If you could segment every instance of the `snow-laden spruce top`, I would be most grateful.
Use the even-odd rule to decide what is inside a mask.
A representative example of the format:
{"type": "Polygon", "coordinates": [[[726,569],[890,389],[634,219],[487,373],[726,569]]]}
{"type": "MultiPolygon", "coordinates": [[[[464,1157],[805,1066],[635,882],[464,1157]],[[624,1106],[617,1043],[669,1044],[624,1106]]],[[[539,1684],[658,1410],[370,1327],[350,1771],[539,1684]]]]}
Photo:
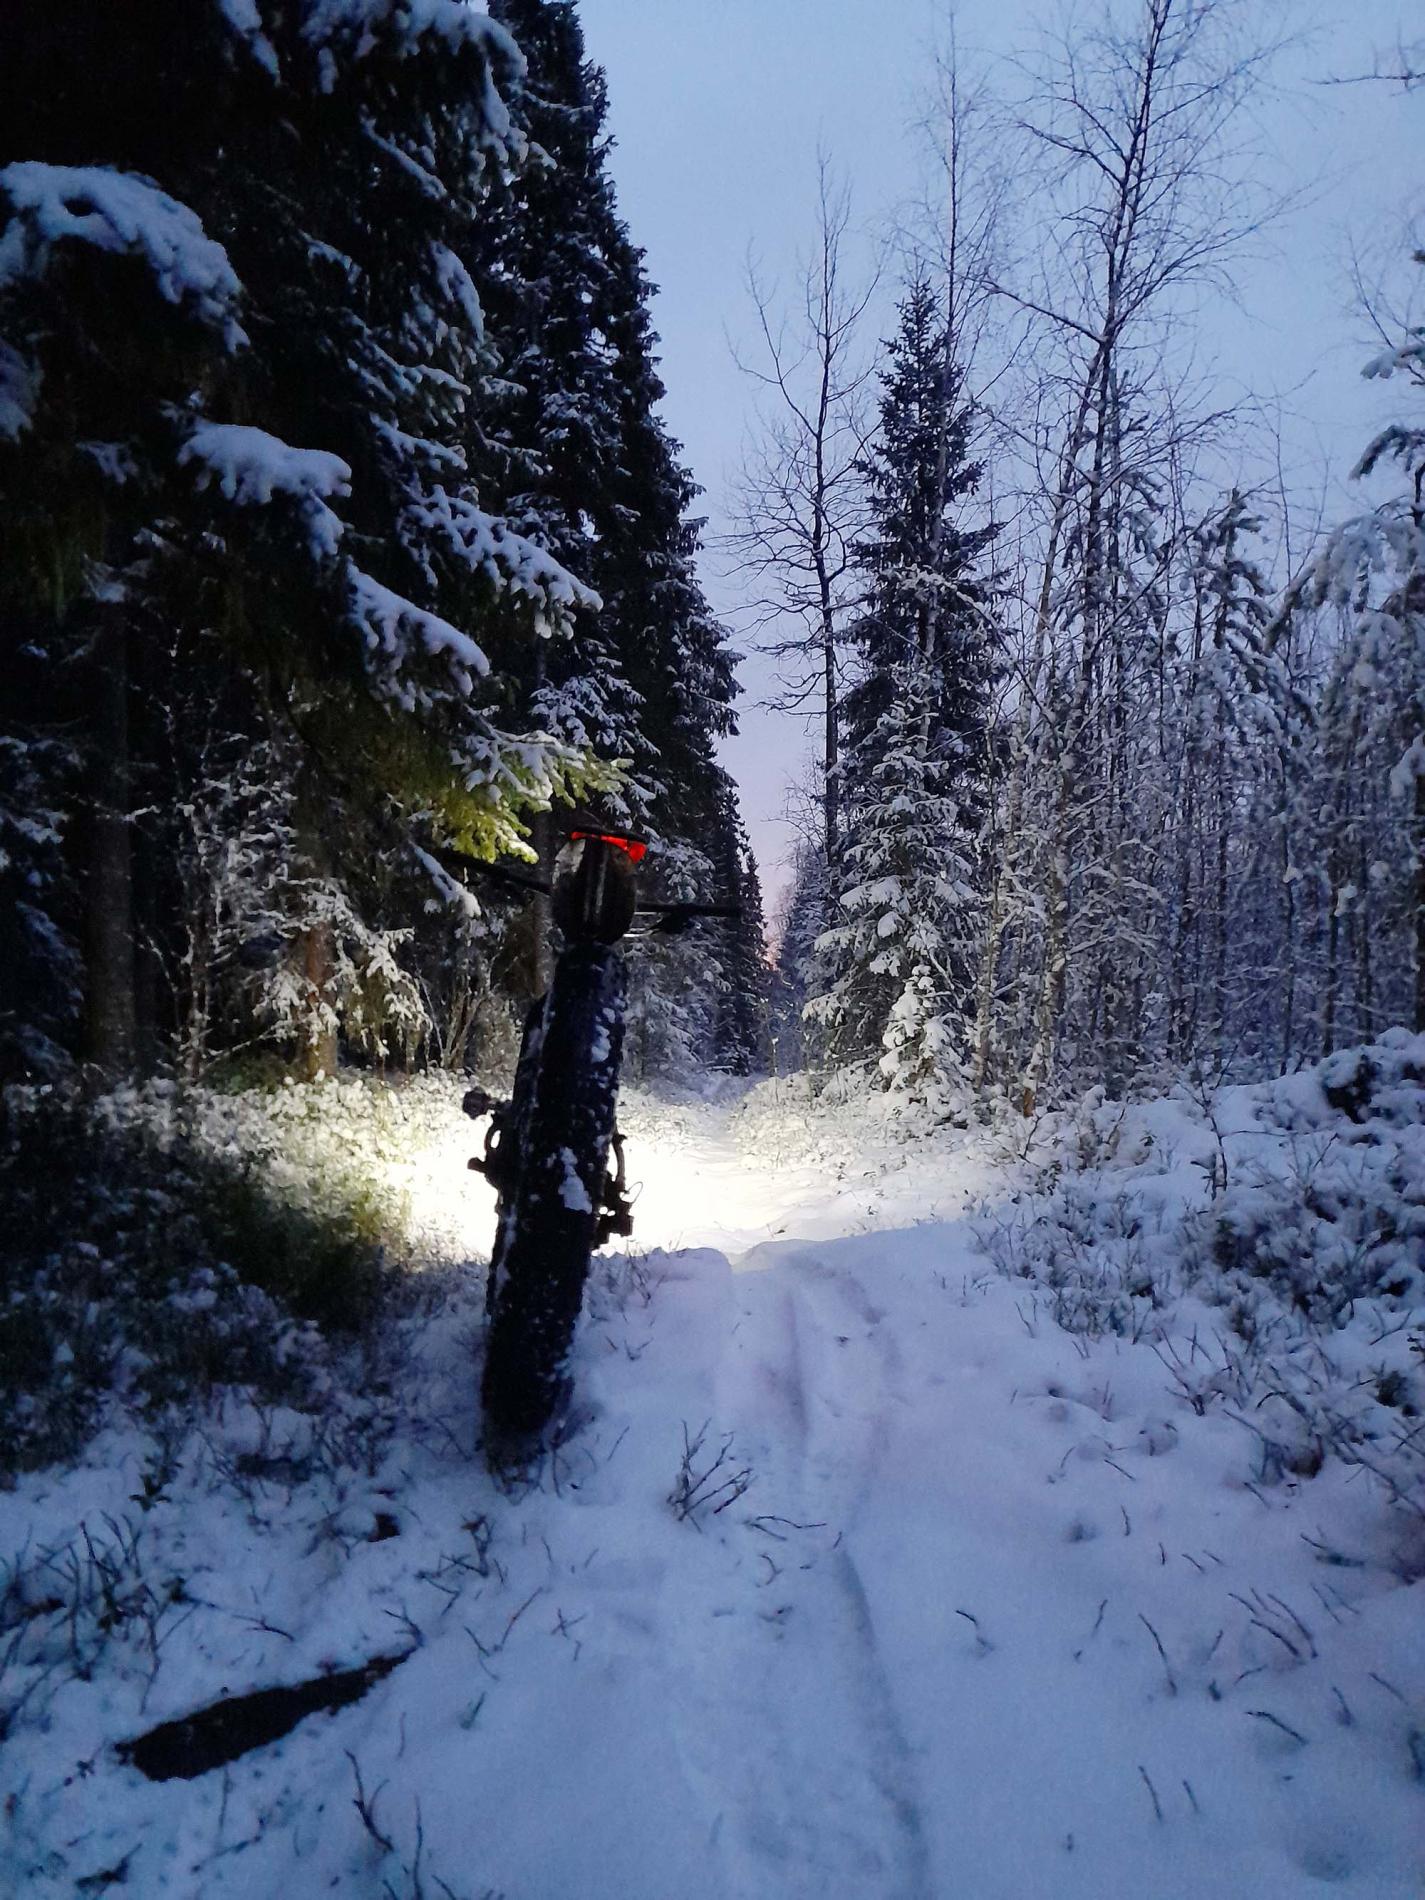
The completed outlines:
{"type": "Polygon", "coordinates": [[[147,262],[161,295],[174,304],[190,302],[199,317],[223,331],[230,348],[245,340],[235,318],[242,287],[222,246],[207,236],[197,215],[146,178],[101,166],[60,166],[37,161],[19,161],[0,169],[0,189],[18,213],[0,237],[0,286],[41,273],[52,245],[70,238],[112,253],[139,255],[147,262]]]}
{"type": "MultiPolygon", "coordinates": [[[[360,61],[383,45],[392,46],[402,58],[421,52],[428,43],[452,52],[470,46],[498,59],[506,74],[522,81],[526,70],[524,58],[506,29],[464,0],[308,0],[300,37],[324,56],[324,84],[329,91],[336,82],[335,52],[360,61]]],[[[216,0],[221,13],[247,45],[258,62],[274,78],[281,78],[281,58],[264,28],[258,0],[216,0]]],[[[509,119],[502,109],[491,117],[491,130],[501,138],[510,131],[509,119]]]]}
{"type": "MultiPolygon", "coordinates": [[[[467,45],[496,53],[522,77],[526,64],[507,31],[482,11],[478,11],[465,0],[308,0],[302,35],[310,44],[325,47],[342,38],[350,39],[356,57],[363,57],[376,48],[378,31],[390,34],[403,56],[419,51],[423,40],[437,39],[453,50],[467,45]]],[[[255,10],[248,0],[223,0],[224,10],[235,25],[250,24],[255,10]]]]}

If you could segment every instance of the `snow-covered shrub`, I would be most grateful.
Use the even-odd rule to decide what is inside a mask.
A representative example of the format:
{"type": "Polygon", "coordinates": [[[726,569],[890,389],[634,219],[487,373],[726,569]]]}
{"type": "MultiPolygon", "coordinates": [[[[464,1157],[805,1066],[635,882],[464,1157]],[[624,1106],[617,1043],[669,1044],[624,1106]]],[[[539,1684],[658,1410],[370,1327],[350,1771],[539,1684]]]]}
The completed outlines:
{"type": "Polygon", "coordinates": [[[1369,1296],[1408,1306],[1425,1299],[1425,1039],[1393,1031],[1376,1044],[1340,1053],[1270,1089],[1260,1118],[1282,1138],[1249,1161],[1246,1177],[1228,1183],[1209,1209],[1187,1221],[1184,1261],[1189,1274],[1226,1276],[1225,1285],[1235,1289],[1238,1274],[1268,1280],[1283,1303],[1325,1326],[1344,1324],[1355,1302],[1369,1296]]]}
{"type": "Polygon", "coordinates": [[[330,1387],[334,1352],[370,1324],[392,1279],[382,1243],[383,1211],[375,1194],[354,1195],[334,1185],[322,1204],[288,1191],[252,1158],[165,1136],[135,1116],[13,1090],[6,1104],[0,1182],[6,1265],[0,1338],[0,1473],[73,1455],[112,1412],[128,1412],[151,1420],[182,1415],[221,1392],[238,1391],[257,1401],[305,1410],[322,1407],[330,1387]]]}
{"type": "Polygon", "coordinates": [[[1318,1124],[1324,1119],[1315,1103],[1310,1084],[1315,1081],[1326,1107],[1359,1125],[1375,1120],[1393,1128],[1418,1127],[1425,1123],[1425,1036],[1412,1036],[1400,1030],[1386,1032],[1375,1045],[1338,1052],[1307,1074],[1303,1087],[1295,1090],[1289,1082],[1278,1087],[1283,1117],[1293,1112],[1318,1124]]]}
{"type": "Polygon", "coordinates": [[[976,1219],[981,1242],[1002,1273],[1029,1281],[1028,1304],[1071,1331],[1149,1339],[1184,1398],[1198,1411],[1219,1410],[1250,1434],[1259,1482],[1307,1479],[1333,1459],[1371,1472],[1391,1502],[1413,1522],[1425,1514],[1425,1066],[1425,1038],[1392,1031],[1370,1046],[1342,1052],[1299,1074],[1258,1086],[1187,1091],[1175,1101],[1125,1108],[1094,1095],[1051,1125],[1019,1195],[976,1219]]]}
{"type": "MultiPolygon", "coordinates": [[[[120,1123],[138,1120],[166,1145],[190,1143],[255,1170],[281,1195],[321,1220],[328,1209],[364,1208],[369,1225],[395,1257],[423,1265],[468,1259],[488,1242],[489,1195],[469,1198],[467,1161],[477,1142],[472,1126],[459,1109],[467,1078],[435,1070],[389,1082],[349,1071],[303,1086],[270,1069],[243,1072],[248,1085],[226,1090],[205,1086],[177,1087],[162,1081],[112,1091],[96,1111],[120,1123]]],[[[484,1071],[480,1078],[497,1090],[497,1077],[484,1071]]]]}
{"type": "Polygon", "coordinates": [[[1185,1261],[1189,1271],[1220,1273],[1231,1286],[1238,1274],[1269,1280],[1279,1297],[1318,1323],[1334,1326],[1347,1318],[1354,1302],[1363,1297],[1418,1298],[1423,1284],[1418,1262],[1425,1239],[1425,1185],[1393,1156],[1382,1166],[1370,1165],[1347,1143],[1328,1138],[1307,1148],[1293,1147],[1294,1167],[1286,1176],[1272,1168],[1255,1169],[1256,1179],[1230,1186],[1215,1205],[1190,1223],[1185,1261]]]}
{"type": "Polygon", "coordinates": [[[1159,1235],[1148,1227],[1142,1207],[1125,1191],[1105,1192],[1101,1181],[1071,1175],[1046,1196],[1016,1197],[1005,1210],[981,1209],[975,1223],[980,1242],[1004,1273],[1034,1282],[1048,1291],[1050,1314],[1066,1330],[1097,1337],[1107,1333],[1135,1339],[1155,1337],[1161,1326],[1157,1316],[1168,1299],[1159,1235]]]}
{"type": "Polygon", "coordinates": [[[281,930],[281,951],[254,987],[257,1017],[277,1040],[312,1047],[343,1030],[350,1045],[377,1059],[399,1052],[409,1061],[430,1030],[421,991],[397,955],[413,933],[408,929],[386,930],[372,928],[360,916],[346,892],[334,880],[313,877],[292,885],[293,907],[281,930]],[[328,955],[319,983],[311,975],[307,946],[313,932],[320,932],[328,955]]]}

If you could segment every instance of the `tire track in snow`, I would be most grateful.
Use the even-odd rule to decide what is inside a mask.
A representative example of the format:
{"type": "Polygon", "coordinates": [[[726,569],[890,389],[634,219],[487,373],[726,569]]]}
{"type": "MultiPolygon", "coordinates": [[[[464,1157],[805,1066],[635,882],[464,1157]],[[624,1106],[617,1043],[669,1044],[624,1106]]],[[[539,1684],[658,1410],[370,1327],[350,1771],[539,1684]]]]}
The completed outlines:
{"type": "Polygon", "coordinates": [[[901,1725],[863,1580],[854,1556],[855,1519],[861,1499],[874,1482],[887,1435],[885,1413],[902,1389],[902,1359],[893,1334],[880,1326],[881,1316],[854,1275],[829,1267],[813,1254],[797,1253],[787,1264],[797,1277],[803,1305],[818,1322],[799,1336],[817,1341],[824,1360],[821,1379],[803,1377],[806,1389],[825,1392],[824,1407],[837,1424],[835,1433],[822,1429],[824,1450],[812,1444],[830,1497],[839,1499],[839,1535],[827,1572],[837,1587],[853,1640],[837,1644],[838,1656],[859,1675],[859,1695],[867,1713],[866,1740],[876,1751],[875,1774],[901,1827],[913,1859],[914,1879],[907,1893],[930,1893],[929,1863],[917,1805],[918,1787],[910,1749],[901,1725]]]}
{"type": "Polygon", "coordinates": [[[708,1521],[700,1587],[676,1620],[680,1749],[710,1815],[723,1892],[736,1900],[920,1900],[931,1892],[912,1769],[847,1530],[874,1469],[893,1356],[859,1285],[791,1246],[772,1246],[766,1268],[737,1275],[737,1313],[715,1386],[714,1431],[733,1434],[738,1460],[755,1471],[755,1488],[735,1511],[708,1521]]]}

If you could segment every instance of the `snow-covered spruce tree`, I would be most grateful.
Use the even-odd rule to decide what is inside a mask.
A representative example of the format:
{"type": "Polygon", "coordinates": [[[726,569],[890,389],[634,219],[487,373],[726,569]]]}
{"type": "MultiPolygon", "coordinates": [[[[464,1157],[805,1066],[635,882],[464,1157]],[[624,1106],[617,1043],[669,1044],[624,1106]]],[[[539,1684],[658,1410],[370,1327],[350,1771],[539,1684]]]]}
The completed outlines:
{"type": "Polygon", "coordinates": [[[723,958],[727,981],[721,995],[714,1050],[715,1065],[741,1075],[764,1073],[770,1065],[770,974],[767,962],[766,928],[759,872],[738,808],[735,789],[728,780],[720,805],[721,848],[716,866],[719,890],[740,907],[740,916],[721,927],[725,939],[723,958]]]}
{"type": "Polygon", "coordinates": [[[988,708],[1001,661],[982,563],[997,526],[965,521],[984,474],[970,448],[974,414],[935,291],[919,280],[901,304],[899,329],[887,348],[878,432],[864,468],[874,529],[855,549],[867,588],[854,632],[859,655],[858,678],[845,697],[842,773],[845,826],[833,923],[818,943],[820,986],[807,1008],[840,1066],[876,1060],[884,1084],[914,1099],[943,1105],[947,1087],[963,1073],[970,1031],[981,886],[979,843],[991,757],[988,708]]]}
{"type": "Polygon", "coordinates": [[[791,882],[775,920],[776,946],[770,1001],[773,1073],[784,1074],[820,1066],[824,1055],[815,1026],[807,1021],[805,1007],[813,986],[816,964],[816,942],[824,930],[829,901],[823,841],[802,838],[794,851],[791,882]]]}
{"type": "MultiPolygon", "coordinates": [[[[695,575],[699,525],[687,517],[697,492],[656,412],[662,397],[649,312],[652,287],[618,210],[608,168],[607,97],[603,74],[586,60],[582,32],[571,0],[496,0],[490,11],[516,36],[529,62],[527,115],[536,158],[502,188],[481,241],[490,330],[505,377],[498,414],[502,506],[596,591],[603,605],[567,637],[545,641],[528,652],[523,686],[537,720],[575,745],[630,762],[627,781],[613,814],[651,834],[646,886],[665,898],[715,895],[724,778],[716,764],[714,740],[732,728],[733,661],[695,575]]],[[[685,1018],[709,954],[722,984],[732,980],[716,936],[695,932],[662,946],[639,984],[650,1024],[661,1019],[668,1029],[634,1045],[708,1059],[708,1028],[689,1044],[685,1018]]]]}
{"type": "MultiPolygon", "coordinates": [[[[1325,884],[1327,942],[1321,1006],[1321,1041],[1324,1052],[1402,1021],[1425,1031],[1425,424],[1404,418],[1376,434],[1354,471],[1361,478],[1398,471],[1399,487],[1374,508],[1334,530],[1303,591],[1347,616],[1347,630],[1330,668],[1319,710],[1320,828],[1317,859],[1325,884]]],[[[1369,362],[1364,373],[1375,378],[1401,376],[1417,398],[1425,389],[1425,327],[1417,327],[1369,362]]]]}
{"type": "MultiPolygon", "coordinates": [[[[0,633],[5,645],[6,758],[29,772],[26,879],[49,927],[30,933],[39,948],[59,940],[73,967],[85,1021],[69,1020],[62,1046],[118,1070],[135,1059],[137,1028],[132,811],[142,759],[139,604],[155,592],[154,574],[192,487],[177,462],[184,440],[169,418],[188,393],[220,382],[242,337],[237,318],[239,285],[224,254],[185,207],[137,177],[27,161],[0,174],[0,633]]],[[[43,1021],[17,996],[12,1061],[43,1021]]],[[[6,982],[28,987],[23,959],[7,965],[6,982]]]]}
{"type": "Polygon", "coordinates": [[[1175,1065],[1204,1060],[1219,1075],[1230,1061],[1272,1059],[1278,1039],[1276,1019],[1292,979],[1285,960],[1286,921],[1280,908],[1302,816],[1296,798],[1308,708],[1277,646],[1282,625],[1272,612],[1268,584],[1255,552],[1264,529],[1260,513],[1243,493],[1237,490],[1181,539],[1182,588],[1191,615],[1165,658],[1165,711],[1161,723],[1173,790],[1171,823],[1163,855],[1174,862],[1171,941],[1168,958],[1167,1051],[1175,1065]]]}
{"type": "MultiPolygon", "coordinates": [[[[728,982],[725,972],[725,952],[715,925],[698,924],[678,934],[651,933],[642,940],[628,962],[628,1027],[624,1059],[629,1072],[644,1080],[660,1077],[683,1078],[712,1064],[716,1055],[718,1021],[728,982]]],[[[704,850],[665,840],[659,847],[658,900],[672,903],[704,901],[711,886],[712,862],[704,850]]]]}
{"type": "MultiPolygon", "coordinates": [[[[0,172],[0,483],[4,504],[4,638],[27,674],[16,739],[32,744],[80,719],[87,786],[67,811],[68,852],[80,877],[89,1055],[116,1067],[132,1058],[141,991],[157,1024],[167,1019],[165,966],[178,954],[162,894],[171,882],[169,707],[180,686],[225,709],[230,737],[276,737],[295,754],[298,855],[289,882],[340,887],[377,821],[420,810],[459,844],[484,856],[519,845],[519,813],[578,783],[583,763],[572,748],[507,723],[525,717],[502,686],[501,664],[589,597],[548,554],[482,508],[470,443],[485,370],[481,307],[465,260],[492,179],[523,161],[524,141],[505,104],[522,79],[520,55],[499,26],[455,2],[182,6],[173,1],[132,17],[69,3],[33,12],[7,28],[7,127],[24,159],[0,172]],[[134,856],[159,899],[136,955],[134,856]]],[[[340,954],[328,917],[312,921],[303,957],[318,1017],[340,954]]]]}
{"type": "MultiPolygon", "coordinates": [[[[581,575],[593,571],[610,527],[626,537],[638,524],[615,519],[613,489],[622,472],[622,401],[613,335],[621,287],[615,280],[626,240],[607,170],[606,91],[602,73],[585,60],[582,32],[573,5],[545,0],[497,0],[491,12],[517,37],[530,68],[525,118],[533,152],[528,166],[504,180],[477,240],[492,340],[500,353],[498,402],[481,424],[498,465],[499,490],[507,514],[581,575]]],[[[581,624],[577,638],[531,644],[521,687],[542,709],[548,723],[611,756],[643,757],[639,698],[622,671],[612,610],[581,624]]],[[[637,804],[641,789],[636,780],[628,795],[637,804]]]]}

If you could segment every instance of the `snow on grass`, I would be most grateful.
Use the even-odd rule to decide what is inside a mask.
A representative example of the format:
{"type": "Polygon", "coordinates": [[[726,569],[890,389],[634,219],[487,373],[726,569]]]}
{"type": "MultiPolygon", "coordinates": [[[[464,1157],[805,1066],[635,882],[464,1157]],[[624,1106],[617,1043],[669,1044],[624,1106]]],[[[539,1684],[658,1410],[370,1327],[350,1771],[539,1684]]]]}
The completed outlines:
{"type": "Polygon", "coordinates": [[[348,1073],[303,1086],[289,1082],[268,1090],[179,1089],[160,1083],[108,1097],[114,1117],[136,1119],[166,1139],[188,1138],[221,1157],[254,1159],[279,1192],[317,1208],[332,1197],[374,1200],[400,1259],[416,1267],[467,1261],[486,1252],[494,1223],[494,1198],[482,1177],[467,1170],[468,1159],[481,1149],[480,1130],[459,1111],[468,1079],[434,1071],[392,1084],[348,1073]]]}
{"type": "Polygon", "coordinates": [[[819,1106],[792,1083],[624,1107],[643,1240],[683,1248],[602,1256],[577,1349],[575,1412],[528,1486],[498,1490],[475,1455],[482,1275],[454,1264],[485,1185],[462,1171],[472,1132],[438,1077],[385,1097],[350,1080],[210,1109],[209,1131],[280,1120],[294,1170],[342,1145],[403,1190],[428,1263],[423,1304],[395,1321],[374,1378],[387,1400],[378,1425],[358,1429],[228,1403],[167,1457],[137,1434],[111,1433],[75,1470],[33,1474],[0,1500],[10,1587],[0,1586],[4,1875],[42,1900],[105,1874],[144,1895],[501,1893],[516,1899],[942,1895],[981,1900],[1419,1895],[1425,1875],[1425,1547],[1408,1501],[1355,1453],[1396,1472],[1423,1394],[1409,1339],[1419,1328],[1417,1048],[1379,1049],[1368,1080],[1330,1074],[1123,1109],[1095,1102],[1036,1135],[949,1131],[908,1142],[874,1105],[819,1106]],[[362,1699],[196,1779],[149,1782],[114,1746],[216,1699],[402,1656],[362,1699]],[[1354,1224],[1355,1299],[1336,1311],[1235,1212],[1234,1193],[1296,1219],[1295,1234],[1354,1224]],[[1401,1377],[1354,1419],[1367,1439],[1315,1430],[1265,1387],[1335,1406],[1383,1354],[1401,1377]],[[1222,1218],[1244,1251],[1218,1259],[1222,1218]]]}

